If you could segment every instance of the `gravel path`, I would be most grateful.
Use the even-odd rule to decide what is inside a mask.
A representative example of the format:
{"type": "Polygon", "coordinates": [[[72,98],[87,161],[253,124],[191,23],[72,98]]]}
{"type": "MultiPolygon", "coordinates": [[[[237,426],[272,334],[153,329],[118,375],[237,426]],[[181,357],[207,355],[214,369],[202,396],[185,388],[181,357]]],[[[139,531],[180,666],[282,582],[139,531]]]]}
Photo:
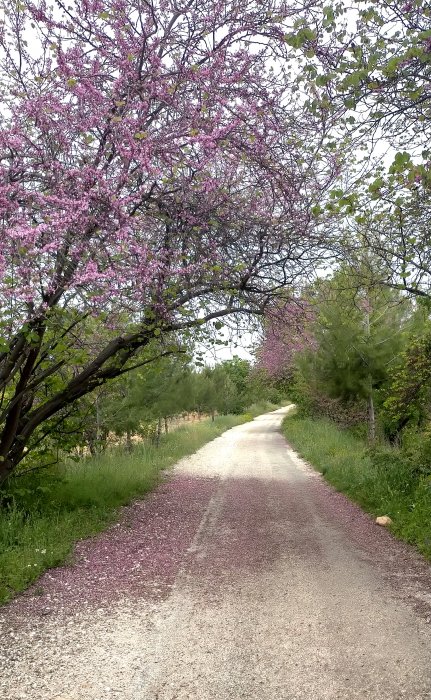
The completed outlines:
{"type": "Polygon", "coordinates": [[[2,609],[0,617],[0,697],[5,700],[228,700],[321,700],[328,699],[431,700],[431,568],[424,560],[327,485],[292,452],[278,431],[285,408],[233,429],[178,464],[172,476],[145,500],[125,509],[121,522],[95,539],[78,544],[74,565],[46,573],[32,590],[2,609]]]}

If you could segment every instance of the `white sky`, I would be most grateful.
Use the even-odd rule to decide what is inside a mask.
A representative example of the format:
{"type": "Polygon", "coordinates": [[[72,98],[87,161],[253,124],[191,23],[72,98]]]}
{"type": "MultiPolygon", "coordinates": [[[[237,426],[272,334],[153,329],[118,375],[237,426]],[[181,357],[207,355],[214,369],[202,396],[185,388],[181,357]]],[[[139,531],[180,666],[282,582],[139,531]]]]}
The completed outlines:
{"type": "Polygon", "coordinates": [[[228,345],[216,345],[210,346],[206,344],[197,344],[197,351],[203,353],[203,360],[207,365],[212,366],[226,360],[232,359],[235,355],[252,362],[254,361],[253,349],[259,341],[258,333],[251,331],[242,331],[236,337],[226,329],[222,329],[218,334],[218,339],[228,341],[228,345]]]}

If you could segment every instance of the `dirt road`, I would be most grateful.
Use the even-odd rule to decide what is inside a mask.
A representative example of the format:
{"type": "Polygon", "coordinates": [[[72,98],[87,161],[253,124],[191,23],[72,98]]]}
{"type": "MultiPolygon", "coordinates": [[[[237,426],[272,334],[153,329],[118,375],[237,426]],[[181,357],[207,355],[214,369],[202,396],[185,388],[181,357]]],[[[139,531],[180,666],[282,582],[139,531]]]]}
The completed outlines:
{"type": "Polygon", "coordinates": [[[35,589],[3,610],[0,648],[3,653],[0,696],[6,700],[105,700],[112,697],[124,700],[319,700],[327,699],[422,700],[431,698],[431,568],[407,546],[398,542],[342,496],[333,491],[291,451],[278,431],[283,415],[283,409],[229,431],[178,465],[173,476],[147,499],[126,509],[122,524],[77,548],[76,565],[46,574],[35,589]]]}

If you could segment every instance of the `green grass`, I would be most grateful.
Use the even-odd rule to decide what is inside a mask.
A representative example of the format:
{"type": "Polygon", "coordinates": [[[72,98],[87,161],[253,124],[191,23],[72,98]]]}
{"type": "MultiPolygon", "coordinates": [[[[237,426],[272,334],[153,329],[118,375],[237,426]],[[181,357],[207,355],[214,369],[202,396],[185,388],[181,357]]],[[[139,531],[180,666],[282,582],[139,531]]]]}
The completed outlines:
{"type": "Polygon", "coordinates": [[[94,535],[118,517],[118,508],[152,489],[158,483],[161,470],[170,467],[182,457],[191,454],[226,430],[245,421],[245,416],[217,416],[214,422],[208,420],[182,427],[163,437],[159,448],[145,443],[136,446],[131,454],[119,448],[109,451],[99,457],[63,464],[53,471],[33,474],[11,479],[7,490],[3,495],[4,504],[0,511],[0,604],[29,586],[45,570],[67,561],[77,540],[94,535]]]}
{"type": "Polygon", "coordinates": [[[286,401],[281,403],[273,403],[269,401],[265,400],[259,401],[254,403],[248,407],[246,415],[250,417],[254,418],[264,413],[271,412],[288,404],[289,402],[286,398],[286,401]]]}
{"type": "Polygon", "coordinates": [[[389,515],[393,521],[391,528],[396,536],[416,546],[422,553],[431,559],[431,479],[419,475],[398,449],[387,447],[378,448],[374,451],[369,450],[366,443],[327,420],[321,419],[304,418],[290,413],[283,422],[283,432],[290,443],[302,457],[315,467],[338,491],[342,492],[370,513],[374,515],[389,515]]]}

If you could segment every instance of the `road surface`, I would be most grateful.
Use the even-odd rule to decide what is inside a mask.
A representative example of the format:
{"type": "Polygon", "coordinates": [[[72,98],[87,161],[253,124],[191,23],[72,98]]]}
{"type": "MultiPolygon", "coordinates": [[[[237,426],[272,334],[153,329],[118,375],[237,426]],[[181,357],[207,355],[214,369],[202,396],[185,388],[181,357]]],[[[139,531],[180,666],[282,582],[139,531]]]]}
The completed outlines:
{"type": "Polygon", "coordinates": [[[426,562],[330,487],[294,454],[278,431],[286,408],[232,429],[177,465],[173,476],[148,498],[126,509],[121,524],[78,546],[75,565],[48,572],[34,589],[3,609],[0,648],[3,653],[0,696],[6,700],[30,699],[35,700],[202,700],[320,700],[327,699],[422,700],[431,698],[431,569],[426,562]]]}

